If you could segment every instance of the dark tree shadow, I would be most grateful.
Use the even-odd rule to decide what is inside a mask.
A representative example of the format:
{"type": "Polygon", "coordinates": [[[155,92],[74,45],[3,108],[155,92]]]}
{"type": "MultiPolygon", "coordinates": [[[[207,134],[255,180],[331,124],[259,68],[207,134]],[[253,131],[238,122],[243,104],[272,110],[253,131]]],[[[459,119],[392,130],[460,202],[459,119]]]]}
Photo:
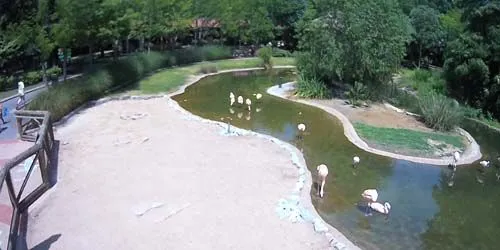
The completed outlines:
{"type": "Polygon", "coordinates": [[[32,248],[30,249],[33,250],[49,250],[51,245],[57,241],[61,236],[61,234],[55,234],[38,244],[32,248]]]}

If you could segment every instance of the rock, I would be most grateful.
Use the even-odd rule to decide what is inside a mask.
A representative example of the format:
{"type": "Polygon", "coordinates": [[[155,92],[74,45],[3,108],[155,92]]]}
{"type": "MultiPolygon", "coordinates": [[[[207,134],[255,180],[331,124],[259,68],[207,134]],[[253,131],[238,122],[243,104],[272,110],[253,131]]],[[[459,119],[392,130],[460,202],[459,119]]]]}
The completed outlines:
{"type": "Polygon", "coordinates": [[[314,224],[314,228],[315,232],[322,233],[322,232],[326,232],[328,231],[328,227],[319,219],[315,219],[313,223],[314,224]]]}

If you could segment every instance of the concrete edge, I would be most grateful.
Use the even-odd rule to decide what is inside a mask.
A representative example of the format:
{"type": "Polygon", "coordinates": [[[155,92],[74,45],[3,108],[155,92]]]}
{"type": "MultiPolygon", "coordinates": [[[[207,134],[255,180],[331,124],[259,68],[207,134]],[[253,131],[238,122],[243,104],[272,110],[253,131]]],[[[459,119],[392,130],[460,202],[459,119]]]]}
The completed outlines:
{"type": "MultiPolygon", "coordinates": [[[[315,227],[323,227],[327,230],[321,230],[317,232],[323,235],[333,249],[351,249],[358,250],[359,248],[339,231],[335,228],[324,221],[313,206],[310,194],[313,183],[312,174],[308,169],[302,153],[295,146],[268,135],[261,134],[248,130],[241,129],[233,126],[231,127],[232,135],[255,136],[273,142],[290,153],[292,163],[297,167],[299,174],[295,189],[287,197],[299,196],[299,202],[298,207],[307,211],[315,218],[307,222],[312,223],[313,231],[315,227]]],[[[222,132],[227,130],[227,124],[217,121],[208,120],[195,115],[184,109],[174,100],[170,97],[184,93],[186,88],[209,76],[225,73],[258,70],[263,70],[263,68],[245,68],[241,69],[223,70],[218,72],[206,74],[189,76],[187,82],[181,86],[175,91],[164,95],[108,97],[86,103],[67,115],[58,122],[54,124],[55,127],[64,125],[82,110],[111,101],[127,100],[131,99],[140,100],[155,98],[167,98],[167,103],[180,112],[189,119],[200,121],[204,123],[213,124],[222,128],[222,132]]],[[[30,212],[36,213],[37,210],[42,208],[42,201],[49,197],[55,186],[44,195],[47,198],[38,200],[29,208],[30,212]]],[[[295,68],[295,66],[273,66],[277,69],[295,68]]]]}
{"type": "MultiPolygon", "coordinates": [[[[322,109],[338,118],[344,126],[344,134],[348,140],[359,148],[368,152],[387,157],[419,163],[441,166],[445,166],[452,162],[452,156],[444,157],[441,159],[436,159],[408,156],[394,153],[372,148],[364,141],[358,135],[349,119],[336,109],[309,101],[305,99],[295,99],[293,100],[286,97],[285,92],[296,89],[294,87],[295,82],[289,82],[282,85],[282,89],[277,85],[270,87],[267,91],[268,94],[288,100],[304,104],[322,109]]],[[[460,134],[466,137],[469,142],[469,146],[464,151],[460,160],[456,165],[464,165],[474,163],[482,157],[479,146],[472,136],[466,131],[460,128],[458,128],[460,134]]]]}

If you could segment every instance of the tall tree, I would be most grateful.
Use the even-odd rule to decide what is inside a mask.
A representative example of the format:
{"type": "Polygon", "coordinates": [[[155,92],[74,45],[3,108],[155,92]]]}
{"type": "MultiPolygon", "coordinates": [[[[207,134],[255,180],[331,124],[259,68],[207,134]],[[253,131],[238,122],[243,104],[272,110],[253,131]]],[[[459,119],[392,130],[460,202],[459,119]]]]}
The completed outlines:
{"type": "Polygon", "coordinates": [[[418,55],[418,67],[421,67],[422,58],[424,50],[429,50],[433,48],[438,48],[440,45],[440,43],[444,45],[444,41],[441,41],[442,37],[442,33],[439,20],[439,13],[435,10],[427,6],[423,5],[419,5],[411,11],[410,16],[411,23],[415,31],[413,34],[414,40],[417,47],[418,55]]]}

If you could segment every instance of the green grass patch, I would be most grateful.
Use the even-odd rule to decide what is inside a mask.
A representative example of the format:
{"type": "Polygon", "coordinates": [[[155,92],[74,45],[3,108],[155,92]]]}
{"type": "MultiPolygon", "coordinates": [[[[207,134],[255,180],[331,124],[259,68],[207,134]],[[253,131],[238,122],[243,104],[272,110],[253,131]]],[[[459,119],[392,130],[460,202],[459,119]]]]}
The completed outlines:
{"type": "Polygon", "coordinates": [[[411,88],[416,91],[420,93],[435,92],[441,94],[446,94],[445,81],[441,76],[441,72],[437,70],[411,69],[403,69],[400,71],[401,77],[398,84],[402,87],[406,87],[411,88]]]}
{"type": "Polygon", "coordinates": [[[427,153],[432,152],[435,148],[427,143],[427,139],[446,143],[462,150],[465,146],[462,136],[440,133],[421,132],[413,130],[405,129],[387,128],[371,126],[363,123],[355,123],[354,127],[359,135],[369,141],[388,148],[418,151],[423,151],[427,153]]]}
{"type": "MultiPolygon", "coordinates": [[[[242,59],[237,59],[223,60],[208,62],[202,62],[182,67],[170,68],[162,71],[140,81],[138,85],[131,89],[126,90],[130,93],[155,94],[156,93],[169,92],[184,84],[188,76],[199,73],[201,69],[207,65],[213,65],[218,71],[243,68],[253,68],[262,66],[262,60],[258,58],[246,58],[242,59]]],[[[294,58],[273,58],[274,65],[277,66],[296,65],[294,58]]]]}

